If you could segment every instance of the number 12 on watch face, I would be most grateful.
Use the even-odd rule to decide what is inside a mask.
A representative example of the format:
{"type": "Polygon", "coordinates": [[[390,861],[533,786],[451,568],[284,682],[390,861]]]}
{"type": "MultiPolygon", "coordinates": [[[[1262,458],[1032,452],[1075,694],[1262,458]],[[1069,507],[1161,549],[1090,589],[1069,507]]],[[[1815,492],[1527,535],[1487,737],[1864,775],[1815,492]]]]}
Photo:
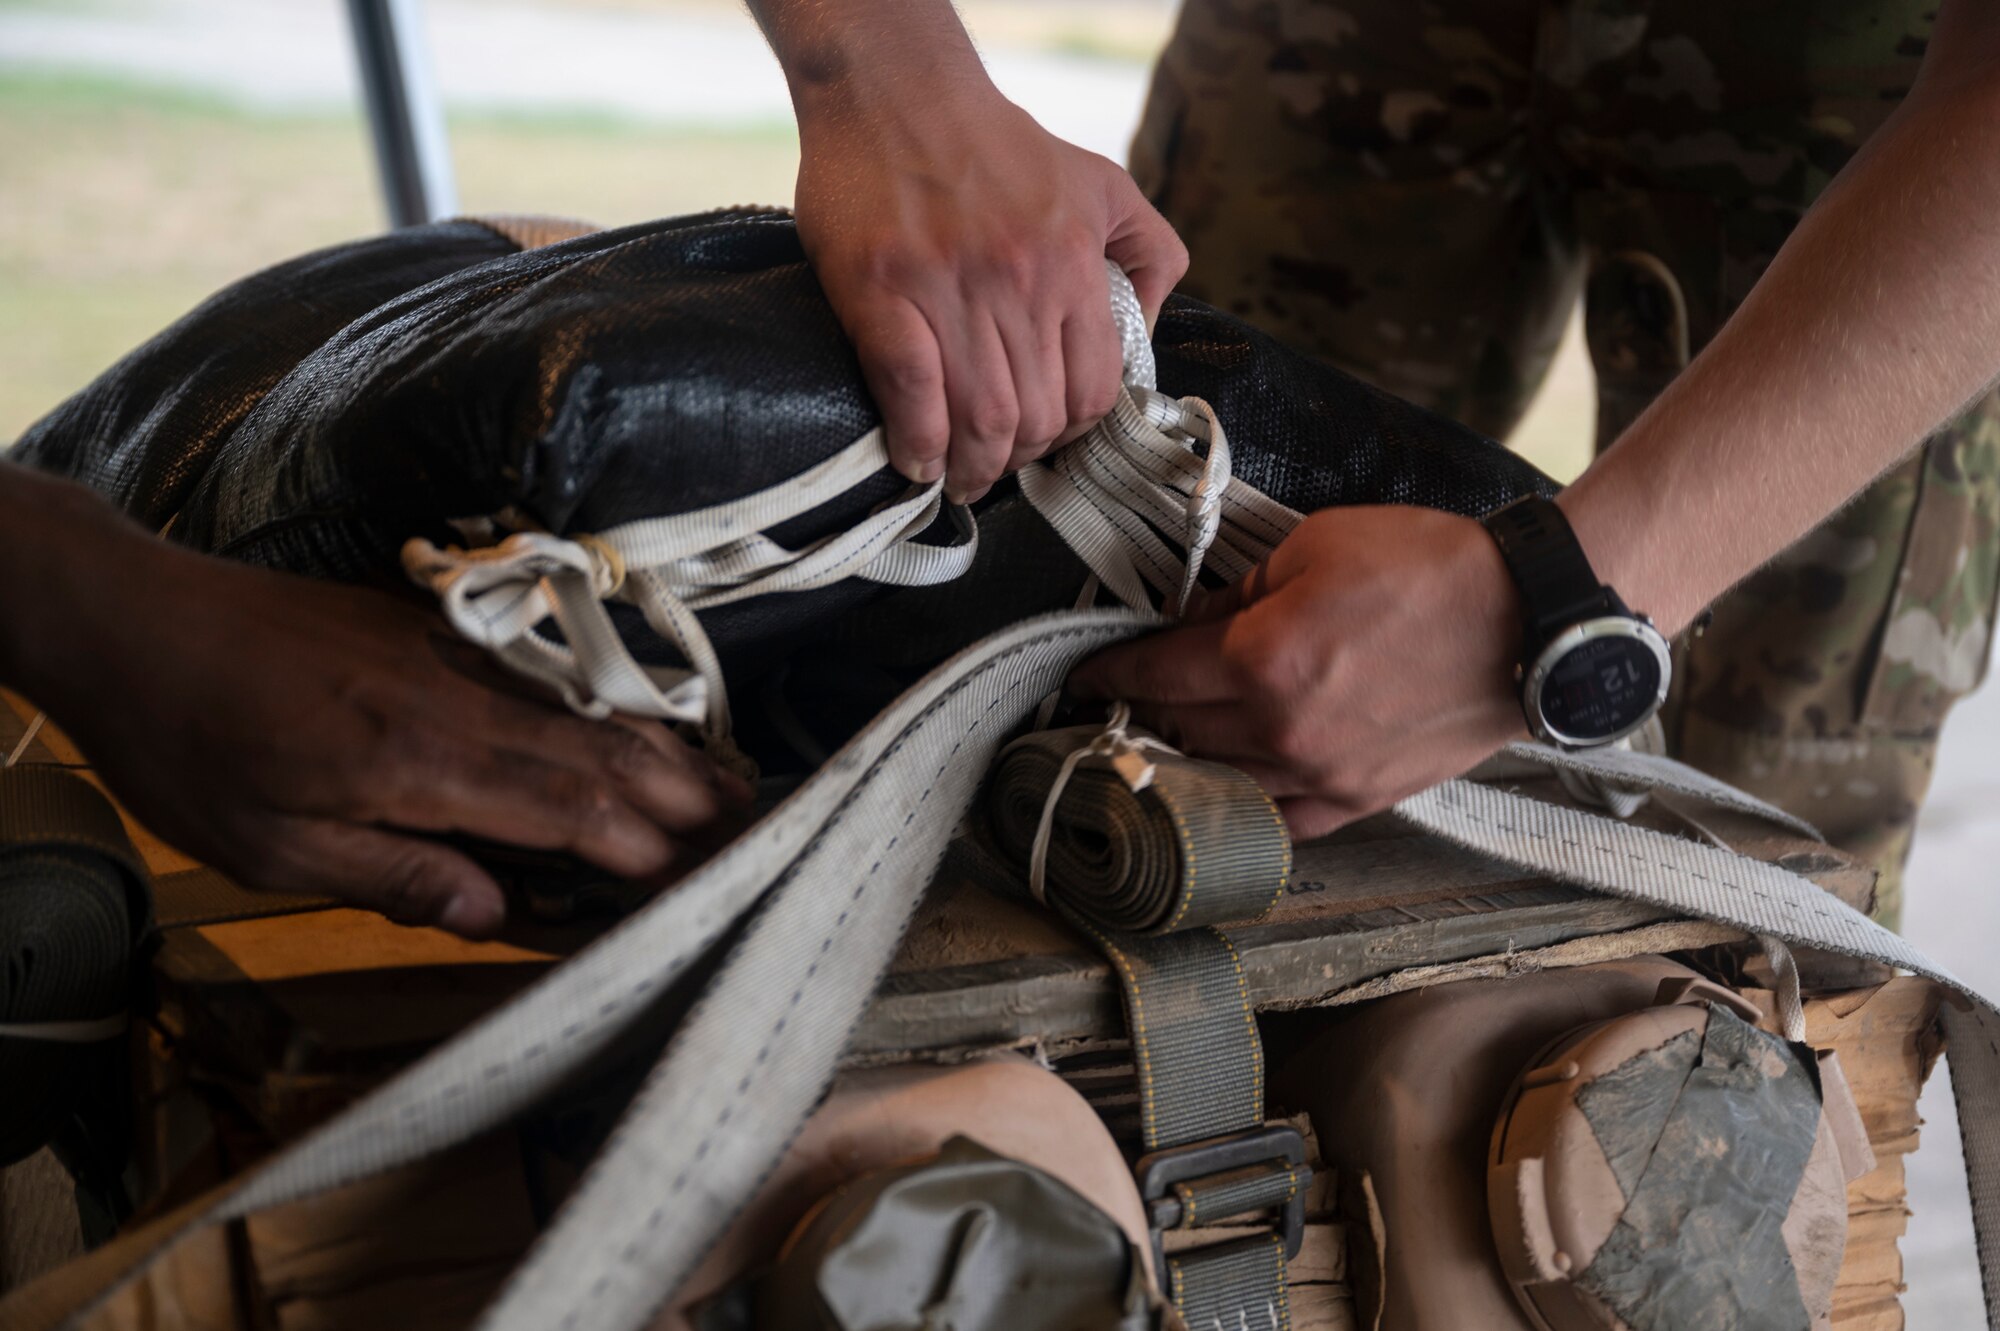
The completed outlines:
{"type": "Polygon", "coordinates": [[[1640,724],[1655,706],[1663,684],[1662,663],[1648,642],[1621,633],[1593,637],[1569,647],[1556,660],[1548,661],[1538,700],[1542,723],[1556,738],[1573,743],[1601,742],[1619,736],[1640,724]]]}

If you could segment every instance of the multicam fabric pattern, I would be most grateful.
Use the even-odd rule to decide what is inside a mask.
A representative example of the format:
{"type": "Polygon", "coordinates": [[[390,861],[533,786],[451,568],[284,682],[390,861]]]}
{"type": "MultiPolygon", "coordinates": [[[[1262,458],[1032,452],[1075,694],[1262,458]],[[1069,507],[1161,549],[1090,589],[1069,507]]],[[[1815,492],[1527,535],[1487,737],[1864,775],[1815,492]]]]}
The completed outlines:
{"type": "MultiPolygon", "coordinates": [[[[1519,419],[1548,367],[1579,289],[1600,386],[1599,443],[1611,441],[1735,309],[1808,205],[1911,86],[1929,36],[1936,0],[1767,0],[1751,9],[1704,0],[1189,0],[1161,62],[1133,153],[1133,172],[1187,241],[1193,257],[1185,289],[1387,388],[1501,436],[1519,419]]],[[[1877,916],[1898,918],[1901,866],[1945,711],[1983,675],[2000,564],[2000,409],[1989,399],[1718,605],[1710,631],[1682,648],[1682,677],[1668,729],[1677,755],[1792,808],[1883,867],[1877,916]]]]}

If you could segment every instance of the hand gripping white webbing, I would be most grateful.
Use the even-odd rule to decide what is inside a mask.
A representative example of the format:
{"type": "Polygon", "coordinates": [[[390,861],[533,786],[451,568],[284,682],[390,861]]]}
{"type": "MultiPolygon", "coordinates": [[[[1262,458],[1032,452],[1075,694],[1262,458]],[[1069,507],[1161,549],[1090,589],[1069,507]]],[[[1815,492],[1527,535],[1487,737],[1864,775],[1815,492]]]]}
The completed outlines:
{"type": "MultiPolygon", "coordinates": [[[[437,595],[446,618],[462,635],[490,649],[503,663],[559,691],[573,709],[599,718],[615,711],[699,725],[712,745],[723,746],[732,728],[721,665],[694,612],[764,595],[824,587],[853,577],[907,587],[954,580],[970,567],[977,549],[977,528],[967,510],[945,504],[942,479],[910,488],[854,526],[796,550],[781,546],[764,533],[879,475],[891,465],[879,426],[807,471],[738,500],[683,514],[635,521],[599,533],[566,538],[533,531],[515,533],[491,548],[444,548],[413,538],[402,553],[407,574],[437,595]],[[689,668],[644,666],[631,657],[603,604],[612,600],[634,605],[654,633],[681,653],[689,668]],[[947,510],[959,538],[945,547],[915,541],[947,510]],[[549,621],[561,630],[560,642],[539,631],[549,621]]],[[[1142,308],[1124,272],[1107,263],[1115,326],[1120,336],[1125,381],[1146,391],[1154,381],[1154,362],[1142,308]]],[[[1215,450],[1226,482],[1227,452],[1217,427],[1215,450]]],[[[1183,504],[1193,519],[1214,525],[1207,508],[1183,504]]],[[[1198,571],[1199,560],[1190,563],[1189,588],[1198,571]]]]}
{"type": "MultiPolygon", "coordinates": [[[[786,801],[704,867],[493,1014],[243,1178],[0,1300],[0,1325],[27,1331],[78,1324],[150,1259],[197,1227],[297,1199],[442,1151],[527,1109],[644,1017],[649,1004],[736,924],[748,921],[597,1160],[482,1322],[488,1329],[634,1331],[667,1299],[760,1184],[820,1097],[995,749],[1085,654],[1162,622],[1151,610],[1087,610],[1030,619],[960,652],[895,702],[786,801]]],[[[720,677],[682,691],[713,668],[693,608],[849,570],[927,579],[954,556],[907,544],[932,493],[907,494],[864,538],[837,537],[806,552],[778,551],[758,531],[811,503],[807,488],[786,485],[720,510],[630,525],[589,544],[538,537],[501,552],[415,558],[462,630],[596,710],[638,701],[641,714],[715,719],[720,677]],[[654,627],[682,647],[694,671],[676,678],[625,667],[600,598],[626,590],[654,627]],[[565,643],[532,637],[541,616],[557,617],[565,643]],[[875,563],[899,545],[920,570],[875,563]]],[[[1798,876],[1726,850],[1461,780],[1404,800],[1395,812],[1441,838],[1553,878],[1771,938],[1877,960],[1935,978],[1968,1000],[1945,1014],[1992,1331],[2000,1331],[2000,1130],[2000,1013],[1913,948],[1798,876]]],[[[1150,393],[1150,359],[1130,354],[1137,306],[1123,287],[1129,371],[1139,382],[1115,417],[1022,483],[1106,586],[1136,605],[1183,600],[1203,557],[1226,576],[1241,576],[1300,519],[1229,475],[1223,434],[1204,405],[1150,393]],[[1149,528],[1187,533],[1184,561],[1149,528]]],[[[1520,744],[1507,757],[1635,788],[1656,787],[1758,813],[1769,807],[1668,761],[1631,754],[1561,754],[1520,744]]],[[[879,441],[831,461],[817,485],[879,468],[879,441]]]]}

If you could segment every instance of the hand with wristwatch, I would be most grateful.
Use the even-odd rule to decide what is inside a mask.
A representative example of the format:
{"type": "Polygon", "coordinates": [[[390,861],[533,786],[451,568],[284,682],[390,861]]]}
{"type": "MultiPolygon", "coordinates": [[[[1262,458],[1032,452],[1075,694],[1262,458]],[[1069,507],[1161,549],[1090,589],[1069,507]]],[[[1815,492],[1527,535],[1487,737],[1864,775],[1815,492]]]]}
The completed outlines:
{"type": "MultiPolygon", "coordinates": [[[[1656,712],[1669,682],[1670,658],[1664,635],[1601,582],[1582,547],[1600,527],[1570,524],[1552,501],[1533,498],[1478,519],[1398,505],[1328,508],[1309,514],[1250,575],[1196,600],[1180,625],[1108,648],[1078,667],[1068,682],[1073,697],[1127,701],[1138,724],[1195,756],[1231,763],[1261,782],[1298,838],[1316,837],[1474,767],[1508,741],[1528,736],[1575,749],[1617,742],[1656,712]]],[[[1632,551],[1592,550],[1602,560],[1632,551]]]]}
{"type": "Polygon", "coordinates": [[[1571,750],[1612,744],[1637,730],[1661,708],[1672,676],[1669,645],[1647,616],[1632,612],[1610,586],[1600,583],[1561,508],[1551,500],[1532,496],[1507,504],[1481,519],[1494,538],[1521,599],[1524,633],[1517,672],[1522,710],[1531,734],[1540,741],[1571,750]]]}

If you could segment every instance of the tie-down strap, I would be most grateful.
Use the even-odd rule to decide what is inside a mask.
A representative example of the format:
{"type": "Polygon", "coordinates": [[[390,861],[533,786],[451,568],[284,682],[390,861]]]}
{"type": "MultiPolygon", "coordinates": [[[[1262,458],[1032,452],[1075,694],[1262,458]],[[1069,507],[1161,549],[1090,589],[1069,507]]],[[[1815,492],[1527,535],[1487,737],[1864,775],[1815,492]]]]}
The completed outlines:
{"type": "MultiPolygon", "coordinates": [[[[725,941],[728,950],[598,1160],[480,1323],[484,1328],[637,1331],[679,1286],[758,1187],[823,1093],[955,825],[1005,738],[1086,654],[1160,623],[1155,615],[1089,610],[1027,620],[964,651],[929,674],[844,747],[794,795],[712,860],[546,977],[325,1124],[225,1186],[0,1299],[0,1324],[13,1331],[80,1325],[163,1250],[208,1224],[321,1192],[446,1150],[524,1110],[649,1016],[649,1001],[725,941]]],[[[1966,1002],[1944,1013],[1990,1311],[2000,1306],[2000,1012],[1909,945],[1796,875],[1716,848],[1469,783],[1452,782],[1399,804],[1399,814],[1456,844],[1566,882],[1740,929],[1905,967],[1951,986],[1966,1002]]],[[[1644,771],[1620,770],[1619,782],[1643,782],[1644,771]]]]}
{"type": "Polygon", "coordinates": [[[1103,949],[1119,985],[1133,1049],[1144,1154],[1135,1167],[1162,1284],[1190,1327],[1282,1331],[1290,1327],[1285,1266],[1302,1238],[1304,1186],[1311,1176],[1296,1129],[1266,1124],[1262,1043],[1237,950],[1219,924],[1262,917],[1282,894],[1291,866],[1291,838],[1276,808],[1256,783],[1232,768],[1188,758],[1127,727],[1122,708],[1109,725],[1033,733],[1010,745],[997,764],[988,798],[995,840],[1040,882],[1046,861],[1046,898],[1103,949]],[[1265,1212],[1276,1213],[1273,1229],[1197,1248],[1166,1252],[1164,1233],[1225,1224],[1251,1225],[1265,1212]]]}
{"type": "Polygon", "coordinates": [[[1031,733],[1008,746],[996,767],[988,802],[996,841],[1026,865],[1042,840],[1050,902],[1095,930],[1124,935],[1156,934],[1260,918],[1276,902],[1291,871],[1292,845],[1281,816],[1259,786],[1232,768],[1190,759],[1138,731],[1127,732],[1121,718],[1111,729],[1089,726],[1031,733]]]}

